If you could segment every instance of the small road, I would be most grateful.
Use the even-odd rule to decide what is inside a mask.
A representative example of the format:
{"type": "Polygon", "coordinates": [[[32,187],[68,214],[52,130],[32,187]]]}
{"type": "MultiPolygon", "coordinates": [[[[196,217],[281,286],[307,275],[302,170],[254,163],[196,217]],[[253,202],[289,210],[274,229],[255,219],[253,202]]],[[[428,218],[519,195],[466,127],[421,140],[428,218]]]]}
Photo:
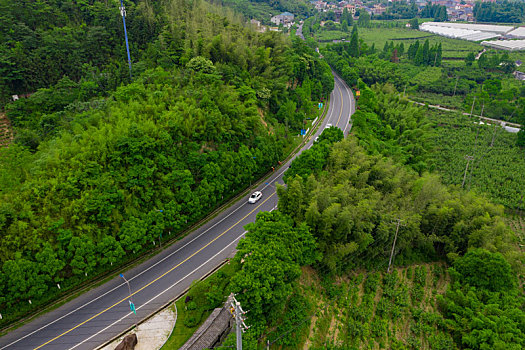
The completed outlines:
{"type": "MultiPolygon", "coordinates": [[[[131,313],[128,301],[128,288],[121,278],[117,276],[104,284],[85,293],[58,308],[43,315],[0,338],[0,350],[6,349],[19,350],[42,349],[79,350],[96,349],[134,325],[143,320],[180,295],[190,286],[193,281],[201,278],[220,264],[234,252],[237,244],[245,233],[244,226],[254,221],[258,212],[271,210],[277,206],[276,184],[283,183],[282,177],[284,172],[290,165],[291,160],[279,169],[263,184],[256,188],[264,193],[262,198],[257,204],[247,204],[247,197],[241,199],[204,225],[150,259],[130,270],[125,272],[125,277],[129,280],[138,315],[131,313]]],[[[335,87],[331,94],[330,106],[321,126],[301,150],[309,148],[316,137],[328,123],[338,127],[347,135],[351,129],[350,118],[355,109],[353,94],[343,81],[335,74],[335,87]]],[[[149,339],[139,339],[140,343],[149,339]]]]}
{"type": "Polygon", "coordinates": [[[298,25],[298,27],[296,31],[296,35],[300,37],[302,40],[306,40],[305,39],[303,35],[302,30],[303,24],[299,24],[301,25],[298,25]]]}
{"type": "MultiPolygon", "coordinates": [[[[520,124],[508,122],[501,120],[485,117],[477,115],[471,115],[474,117],[485,120],[487,123],[494,124],[498,124],[502,127],[507,131],[513,133],[518,133],[521,128],[520,124]]],[[[429,108],[437,109],[439,110],[453,112],[460,112],[456,110],[444,107],[437,105],[428,105],[429,108]]],[[[411,100],[410,101],[418,105],[424,106],[427,104],[411,100]]],[[[469,113],[462,113],[463,115],[468,116],[471,114],[469,113]]]]}

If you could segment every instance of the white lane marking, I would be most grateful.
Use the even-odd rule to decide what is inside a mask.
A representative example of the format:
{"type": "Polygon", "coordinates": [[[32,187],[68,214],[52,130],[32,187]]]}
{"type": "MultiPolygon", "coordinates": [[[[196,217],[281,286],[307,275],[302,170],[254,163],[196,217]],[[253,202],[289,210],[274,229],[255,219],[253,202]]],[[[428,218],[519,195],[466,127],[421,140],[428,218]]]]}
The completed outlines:
{"type": "MultiPolygon", "coordinates": [[[[335,75],[334,75],[336,78],[344,88],[348,96],[350,105],[350,114],[349,118],[348,123],[347,122],[343,131],[344,135],[346,132],[346,130],[350,124],[351,117],[352,113],[352,99],[350,95],[350,90],[343,79],[335,75]]],[[[343,102],[342,103],[343,105],[343,102]]]]}
{"type": "Polygon", "coordinates": [[[350,109],[350,114],[348,122],[345,127],[344,131],[343,132],[345,135],[346,131],[346,130],[350,124],[352,115],[352,98],[350,95],[350,90],[349,88],[344,81],[345,80],[340,79],[345,89],[349,99],[350,109]]]}
{"type": "MultiPolygon", "coordinates": [[[[335,89],[335,85],[334,88],[334,90],[333,89],[331,93],[332,98],[330,100],[330,107],[329,105],[330,110],[328,118],[326,118],[325,123],[330,121],[333,113],[334,107],[333,109],[334,101],[333,101],[335,98],[335,92],[334,94],[335,89]]],[[[334,77],[334,83],[335,81],[335,75],[334,77]]],[[[322,128],[322,123],[321,126],[322,128]]]]}
{"type": "MultiPolygon", "coordinates": [[[[78,311],[86,306],[125,285],[124,282],[110,290],[77,308],[62,316],[50,322],[36,330],[8,344],[0,349],[1,350],[5,349],[10,346],[42,330],[66,317],[78,311]]],[[[143,274],[172,256],[177,253],[184,248],[216,226],[226,219],[241,208],[247,204],[243,202],[243,204],[229,214],[225,217],[210,227],[194,238],[184,245],[168,255],[153,265],[144,270],[140,272],[128,280],[131,281],[143,274]]]]}
{"type": "MultiPolygon", "coordinates": [[[[124,281],[112,289],[106,292],[64,315],[50,322],[26,335],[17,339],[1,348],[0,350],[2,350],[46,328],[51,325],[76,312],[96,301],[108,294],[125,285],[124,281]]],[[[246,203],[244,203],[229,214],[195,237],[184,245],[149,267],[129,279],[130,282],[143,274],[172,256],[205,234],[210,230],[222,222],[246,205],[246,203]]],[[[263,190],[270,186],[279,179],[284,172],[289,169],[285,166],[282,171],[272,179],[271,178],[268,182],[261,190],[263,190]]],[[[333,113],[333,106],[331,103],[330,108],[330,115],[328,119],[329,120],[333,113]]],[[[297,154],[290,161],[290,162],[298,156],[302,151],[297,154]]]]}
{"type": "MultiPolygon", "coordinates": [[[[238,240],[244,236],[247,231],[244,232],[222,249],[195,269],[169,287],[150,299],[140,306],[135,309],[139,310],[162,295],[197,271],[216,257],[238,240]]],[[[129,311],[128,313],[113,323],[94,334],[69,349],[70,350],[74,349],[112,327],[116,324],[120,322],[125,318],[133,314],[129,311]]]]}

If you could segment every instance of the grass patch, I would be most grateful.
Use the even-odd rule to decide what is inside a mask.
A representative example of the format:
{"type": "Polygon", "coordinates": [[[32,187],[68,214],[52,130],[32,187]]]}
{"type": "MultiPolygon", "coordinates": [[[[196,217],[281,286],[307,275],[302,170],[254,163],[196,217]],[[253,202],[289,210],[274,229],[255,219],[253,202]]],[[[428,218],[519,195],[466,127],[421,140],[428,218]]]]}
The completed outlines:
{"type": "Polygon", "coordinates": [[[177,312],[177,320],[173,330],[169,338],[166,343],[162,348],[164,350],[177,350],[185,343],[202,324],[216,307],[221,307],[230,293],[229,288],[230,281],[235,272],[240,268],[238,264],[232,261],[203,281],[195,281],[188,292],[176,302],[177,312]]]}
{"type": "Polygon", "coordinates": [[[317,38],[319,41],[326,42],[336,40],[340,40],[344,39],[349,41],[350,39],[350,33],[345,32],[336,30],[334,31],[330,31],[322,30],[317,34],[317,38]]]}

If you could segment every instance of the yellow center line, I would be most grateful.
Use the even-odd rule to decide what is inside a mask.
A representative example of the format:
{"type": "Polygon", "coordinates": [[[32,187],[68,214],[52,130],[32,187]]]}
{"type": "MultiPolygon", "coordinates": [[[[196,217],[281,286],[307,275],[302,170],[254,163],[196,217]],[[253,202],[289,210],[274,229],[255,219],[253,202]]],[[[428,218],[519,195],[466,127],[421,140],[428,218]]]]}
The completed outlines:
{"type": "Polygon", "coordinates": [[[338,84],[337,87],[340,93],[341,99],[341,108],[338,120],[336,124],[336,126],[337,128],[340,121],[342,115],[343,109],[343,100],[342,91],[339,86],[338,84]]]}
{"type": "MultiPolygon", "coordinates": [[[[130,295],[132,296],[138,293],[168,274],[186,262],[225,234],[254,212],[273,196],[277,193],[273,192],[272,194],[256,207],[242,218],[218,236],[202,247],[187,258],[163,274],[141,288],[130,295]]],[[[55,337],[34,349],[35,350],[39,349],[52,342],[58,339],[81,326],[92,320],[123,302],[127,300],[130,296],[126,296],[126,297],[96,314],[88,319],[68,330],[55,337]]]]}

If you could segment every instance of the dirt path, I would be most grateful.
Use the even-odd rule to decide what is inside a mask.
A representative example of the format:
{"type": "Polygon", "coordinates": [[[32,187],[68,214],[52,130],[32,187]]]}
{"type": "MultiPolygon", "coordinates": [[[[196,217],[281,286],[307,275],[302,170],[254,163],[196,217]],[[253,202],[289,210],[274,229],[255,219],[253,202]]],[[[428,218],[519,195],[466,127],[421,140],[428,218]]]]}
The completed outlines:
{"type": "Polygon", "coordinates": [[[13,135],[11,125],[5,114],[1,113],[0,114],[0,147],[7,147],[13,140],[13,135]]]}

